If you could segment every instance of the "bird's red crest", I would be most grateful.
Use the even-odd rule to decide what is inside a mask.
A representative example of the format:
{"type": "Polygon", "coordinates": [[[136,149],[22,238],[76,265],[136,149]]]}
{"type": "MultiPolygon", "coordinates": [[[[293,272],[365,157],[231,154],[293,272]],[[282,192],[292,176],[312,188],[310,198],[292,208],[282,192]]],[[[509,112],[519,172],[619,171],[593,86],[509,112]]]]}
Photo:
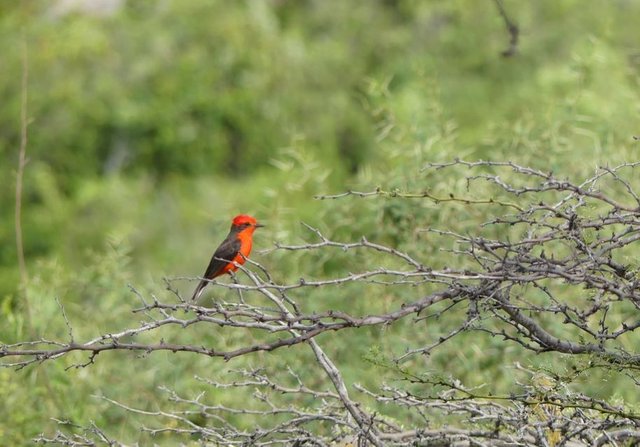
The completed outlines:
{"type": "Polygon", "coordinates": [[[248,224],[255,225],[257,222],[257,220],[251,216],[247,215],[237,215],[233,220],[232,224],[235,226],[239,226],[244,224],[248,224]]]}

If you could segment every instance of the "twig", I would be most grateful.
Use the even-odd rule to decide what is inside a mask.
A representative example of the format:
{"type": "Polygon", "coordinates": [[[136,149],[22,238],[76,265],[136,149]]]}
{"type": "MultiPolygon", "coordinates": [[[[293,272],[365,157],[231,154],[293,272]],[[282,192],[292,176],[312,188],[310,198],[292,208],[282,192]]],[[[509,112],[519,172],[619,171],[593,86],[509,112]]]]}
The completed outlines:
{"type": "Polygon", "coordinates": [[[514,56],[517,52],[518,48],[519,32],[519,28],[509,17],[507,13],[501,0],[494,0],[499,12],[505,23],[506,29],[509,35],[509,47],[500,54],[504,57],[510,57],[514,56]]]}
{"type": "Polygon", "coordinates": [[[31,333],[32,332],[31,313],[27,289],[28,279],[28,274],[25,260],[23,240],[21,214],[22,206],[23,177],[25,167],[27,163],[26,152],[28,137],[28,120],[27,116],[28,96],[28,78],[29,74],[28,55],[28,48],[25,34],[23,32],[22,41],[22,68],[21,101],[21,112],[20,116],[21,126],[19,155],[18,166],[16,174],[15,209],[15,226],[17,255],[21,281],[20,289],[22,293],[27,325],[31,333]]]}

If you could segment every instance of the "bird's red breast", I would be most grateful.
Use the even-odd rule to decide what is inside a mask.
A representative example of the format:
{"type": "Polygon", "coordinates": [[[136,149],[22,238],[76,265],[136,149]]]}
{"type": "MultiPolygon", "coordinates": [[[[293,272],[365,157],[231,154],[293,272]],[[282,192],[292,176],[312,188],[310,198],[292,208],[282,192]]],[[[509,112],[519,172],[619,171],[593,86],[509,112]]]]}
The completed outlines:
{"type": "Polygon", "coordinates": [[[230,272],[235,272],[238,268],[238,264],[243,265],[250,254],[252,249],[252,237],[256,227],[254,225],[240,231],[235,235],[236,239],[240,241],[240,245],[239,249],[234,256],[231,262],[227,263],[216,276],[218,276],[230,272]]]}

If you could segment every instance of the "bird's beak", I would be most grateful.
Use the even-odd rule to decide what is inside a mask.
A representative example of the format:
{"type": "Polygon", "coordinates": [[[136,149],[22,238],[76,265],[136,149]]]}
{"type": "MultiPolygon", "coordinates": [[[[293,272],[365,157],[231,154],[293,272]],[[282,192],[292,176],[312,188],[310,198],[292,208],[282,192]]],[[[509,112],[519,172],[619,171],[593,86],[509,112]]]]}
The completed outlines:
{"type": "Polygon", "coordinates": [[[265,226],[264,224],[256,223],[255,226],[256,228],[265,227],[265,226]]]}

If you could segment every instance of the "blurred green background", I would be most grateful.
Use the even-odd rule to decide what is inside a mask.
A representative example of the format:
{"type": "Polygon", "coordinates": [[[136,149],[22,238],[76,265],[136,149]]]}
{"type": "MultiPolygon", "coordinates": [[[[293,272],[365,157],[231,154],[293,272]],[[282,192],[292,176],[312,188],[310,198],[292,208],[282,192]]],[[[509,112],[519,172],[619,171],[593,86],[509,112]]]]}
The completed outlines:
{"type": "MultiPolygon", "coordinates": [[[[38,337],[65,338],[67,331],[54,298],[61,300],[79,339],[137,325],[139,317],[129,311],[140,304],[127,286],[164,296],[163,277],[199,276],[235,214],[250,213],[269,226],[255,236],[256,257],[281,281],[328,276],[363,269],[378,259],[323,253],[258,253],[275,242],[296,243],[313,238],[300,224],[301,220],[345,241],[366,237],[407,250],[428,262],[436,247],[419,229],[426,226],[474,228],[483,217],[456,207],[441,210],[434,203],[383,199],[319,201],[313,195],[356,189],[393,188],[447,192],[464,187],[462,177],[425,177],[419,170],[424,164],[456,158],[511,160],[577,179],[592,172],[596,165],[637,160],[640,56],[638,33],[639,2],[628,0],[504,1],[505,8],[522,33],[515,57],[501,57],[510,39],[494,2],[487,0],[256,0],[252,1],[26,0],[0,2],[0,39],[4,42],[0,75],[0,179],[0,341],[6,343],[38,337]],[[25,255],[29,276],[26,307],[20,289],[14,226],[15,182],[19,149],[23,43],[28,47],[28,115],[30,120],[22,208],[25,255]]],[[[63,369],[83,357],[72,357],[22,371],[0,370],[0,437],[9,445],[23,444],[40,432],[53,433],[52,416],[82,424],[92,420],[129,443],[142,439],[139,420],[94,396],[103,395],[151,410],[163,405],[162,385],[196,395],[202,388],[193,375],[222,374],[230,367],[281,364],[282,357],[259,355],[227,364],[186,355],[156,354],[143,358],[121,353],[101,354],[95,365],[82,369],[63,369]]],[[[377,329],[356,331],[349,351],[337,338],[320,337],[352,383],[374,384],[381,373],[365,359],[371,347],[400,352],[411,339],[401,327],[386,334],[377,329]]],[[[426,366],[481,380],[512,374],[505,365],[518,355],[517,348],[477,337],[474,343],[426,366]]],[[[363,291],[345,289],[314,292],[313,308],[342,307],[354,313],[374,313],[416,297],[416,290],[374,290],[366,301],[357,298],[363,291]]],[[[207,328],[172,334],[188,342],[197,338],[231,346],[241,340],[231,335],[212,336],[207,328]]],[[[604,397],[616,396],[619,382],[599,383],[594,390],[604,397]]],[[[195,284],[184,280],[177,286],[187,294],[195,284]]],[[[222,393],[215,398],[233,402],[233,396],[222,393]]],[[[437,267],[447,262],[439,258],[429,262],[437,267]]]]}

